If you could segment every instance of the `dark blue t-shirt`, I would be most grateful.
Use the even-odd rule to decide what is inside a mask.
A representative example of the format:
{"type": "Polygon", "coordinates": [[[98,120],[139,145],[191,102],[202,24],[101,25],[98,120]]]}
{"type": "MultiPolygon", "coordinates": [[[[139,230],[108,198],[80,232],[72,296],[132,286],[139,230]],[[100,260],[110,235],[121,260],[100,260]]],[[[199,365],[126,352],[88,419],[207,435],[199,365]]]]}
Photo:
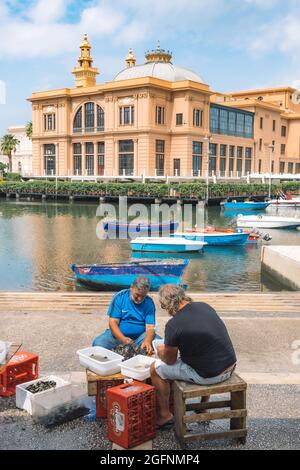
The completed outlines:
{"type": "Polygon", "coordinates": [[[144,333],[146,329],[146,325],[155,325],[155,306],[153,300],[147,296],[146,297],[141,304],[135,304],[131,299],[130,289],[126,289],[121,291],[114,296],[107,313],[109,317],[116,319],[120,319],[119,327],[121,332],[126,336],[135,339],[139,336],[144,333]]]}

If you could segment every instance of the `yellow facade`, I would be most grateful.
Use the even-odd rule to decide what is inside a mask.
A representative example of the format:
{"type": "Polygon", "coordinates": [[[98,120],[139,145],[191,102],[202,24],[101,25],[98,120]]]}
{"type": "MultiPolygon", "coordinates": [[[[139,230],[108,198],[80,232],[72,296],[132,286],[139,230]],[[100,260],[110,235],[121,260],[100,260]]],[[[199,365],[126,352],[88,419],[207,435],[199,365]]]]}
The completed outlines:
{"type": "Polygon", "coordinates": [[[33,111],[33,176],[53,175],[69,177],[76,175],[84,177],[153,177],[157,176],[206,177],[208,170],[211,175],[233,177],[253,173],[267,173],[272,165],[272,173],[285,172],[300,173],[300,105],[297,101],[296,90],[289,88],[261,90],[227,94],[213,93],[208,85],[192,72],[172,65],[170,52],[161,50],[160,46],[146,55],[146,64],[137,67],[132,49],[126,59],[126,68],[113,81],[97,85],[95,80],[99,70],[92,67],[91,47],[86,35],[81,45],[78,65],[73,71],[76,87],[33,93],[30,99],[33,111]],[[236,119],[236,129],[238,130],[238,119],[244,119],[244,131],[225,132],[212,126],[211,119],[212,107],[221,119],[236,119]],[[249,125],[245,134],[247,120],[254,123],[251,131],[249,125]],[[274,152],[269,148],[274,143],[274,152]]]}

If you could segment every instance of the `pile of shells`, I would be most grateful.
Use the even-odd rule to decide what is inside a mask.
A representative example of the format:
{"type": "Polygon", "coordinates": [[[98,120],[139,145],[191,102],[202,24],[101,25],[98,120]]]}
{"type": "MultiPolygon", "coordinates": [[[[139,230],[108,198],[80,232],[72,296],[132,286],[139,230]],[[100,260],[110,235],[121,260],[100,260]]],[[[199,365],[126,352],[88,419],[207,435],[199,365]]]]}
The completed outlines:
{"type": "Polygon", "coordinates": [[[26,388],[26,390],[33,394],[39,393],[56,387],[56,382],[54,381],[48,380],[50,381],[43,381],[41,380],[37,382],[33,384],[32,384],[26,388]]]}
{"type": "Polygon", "coordinates": [[[127,344],[123,344],[118,346],[114,349],[113,350],[114,352],[123,356],[125,361],[126,360],[127,360],[138,355],[142,355],[147,356],[147,353],[146,349],[142,349],[141,347],[134,342],[133,343],[127,344]]]}

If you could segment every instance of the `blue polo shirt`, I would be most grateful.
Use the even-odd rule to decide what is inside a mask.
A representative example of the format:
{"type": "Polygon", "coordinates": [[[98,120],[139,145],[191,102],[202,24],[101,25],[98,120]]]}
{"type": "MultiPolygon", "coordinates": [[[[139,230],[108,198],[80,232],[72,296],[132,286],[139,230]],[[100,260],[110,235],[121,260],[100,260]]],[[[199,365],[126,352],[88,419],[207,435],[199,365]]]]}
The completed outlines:
{"type": "Polygon", "coordinates": [[[135,339],[145,332],[146,328],[146,325],[155,325],[155,306],[153,300],[149,297],[147,295],[141,304],[135,304],[131,299],[130,289],[126,289],[121,291],[114,296],[107,313],[109,317],[120,320],[119,327],[121,332],[126,336],[135,339]]]}

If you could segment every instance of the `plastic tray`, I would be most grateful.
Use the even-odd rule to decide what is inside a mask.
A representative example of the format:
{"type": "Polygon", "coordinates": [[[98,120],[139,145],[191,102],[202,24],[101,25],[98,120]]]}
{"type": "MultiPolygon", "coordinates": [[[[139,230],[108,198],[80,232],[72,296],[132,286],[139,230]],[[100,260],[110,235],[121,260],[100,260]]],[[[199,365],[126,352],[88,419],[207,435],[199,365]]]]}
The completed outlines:
{"type": "Polygon", "coordinates": [[[152,363],[156,361],[157,358],[140,355],[138,355],[130,359],[121,363],[121,371],[122,375],[135,379],[139,381],[143,381],[150,377],[150,367],[152,363]]]}
{"type": "Polygon", "coordinates": [[[158,358],[157,350],[157,346],[160,345],[164,345],[164,339],[155,339],[157,340],[153,340],[152,345],[155,352],[155,354],[158,358]]]}
{"type": "Polygon", "coordinates": [[[77,351],[79,358],[80,364],[98,375],[102,376],[106,376],[115,374],[120,372],[121,368],[120,364],[123,361],[124,357],[114,352],[99,346],[91,347],[77,351]],[[94,353],[102,356],[106,356],[109,360],[103,363],[96,360],[91,357],[94,353]]]}
{"type": "Polygon", "coordinates": [[[71,383],[55,376],[47,376],[16,386],[16,406],[27,411],[30,415],[37,416],[42,416],[50,412],[54,408],[67,402],[72,399],[72,388],[71,383]],[[28,386],[42,380],[45,381],[51,380],[56,382],[56,387],[45,391],[34,394],[27,390],[28,386]]]}

